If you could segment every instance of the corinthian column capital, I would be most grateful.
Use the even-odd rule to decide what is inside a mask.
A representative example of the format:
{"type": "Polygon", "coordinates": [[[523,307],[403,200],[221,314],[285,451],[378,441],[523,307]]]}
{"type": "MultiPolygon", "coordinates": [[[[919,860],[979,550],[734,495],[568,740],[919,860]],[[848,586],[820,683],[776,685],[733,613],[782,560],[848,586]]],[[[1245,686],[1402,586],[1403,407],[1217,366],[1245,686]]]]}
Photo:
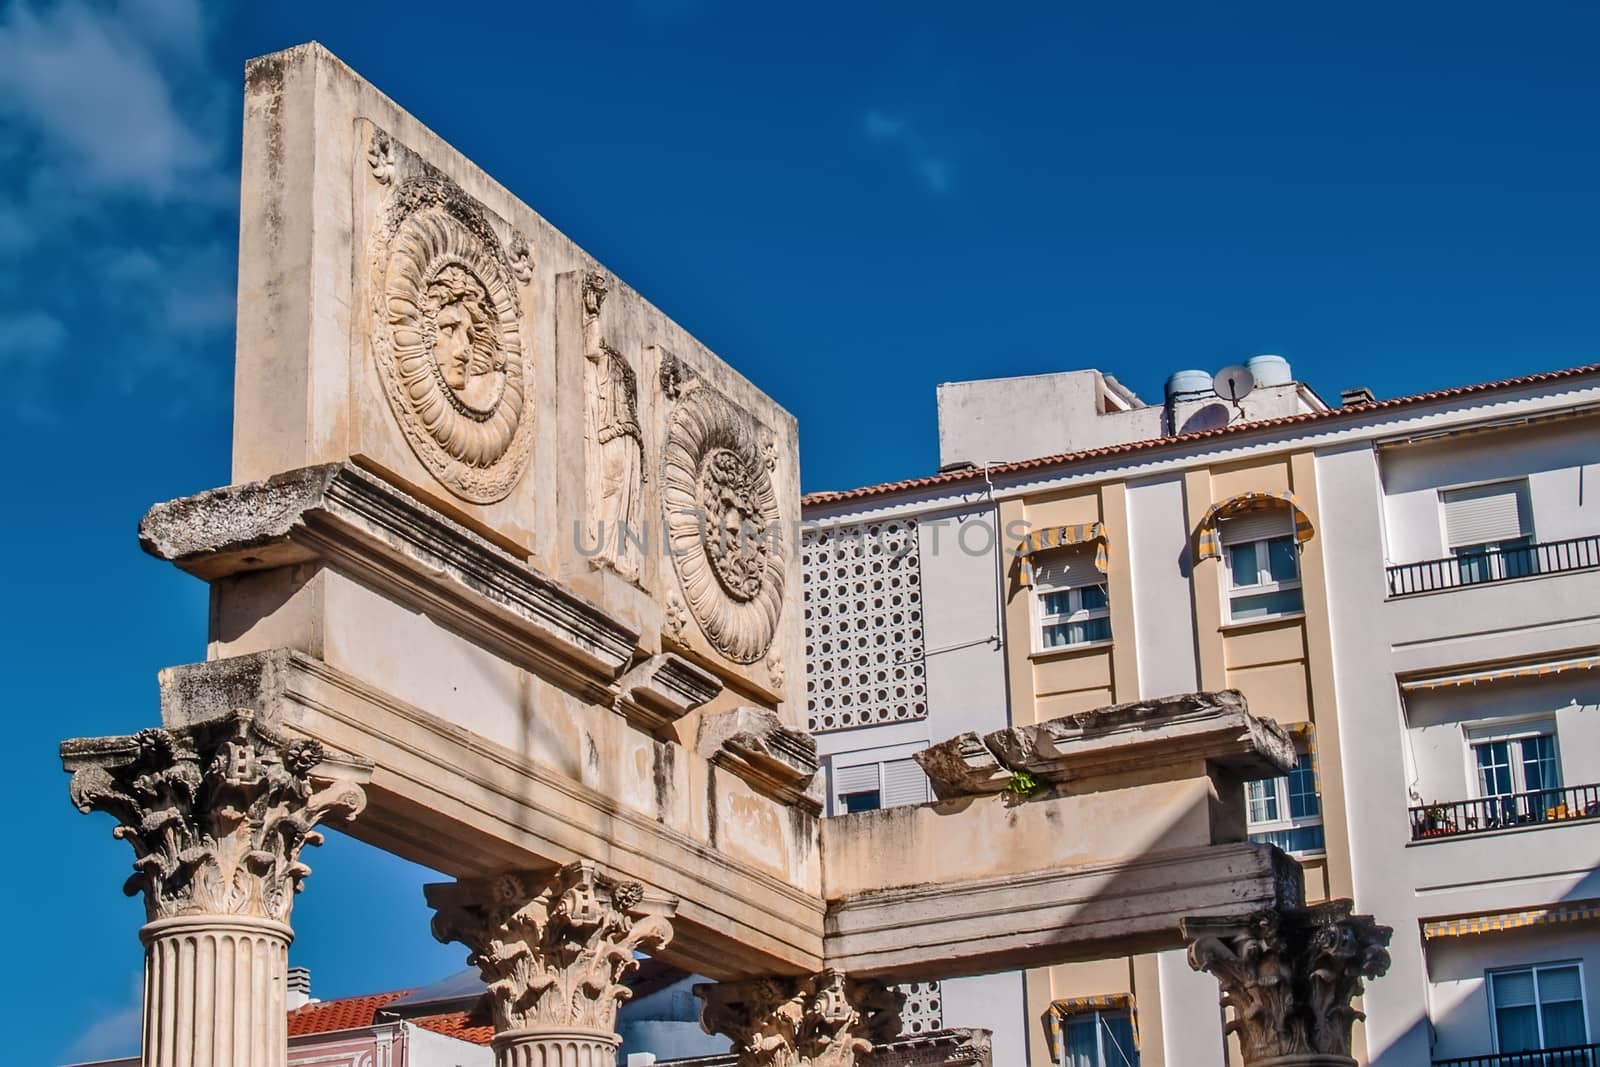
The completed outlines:
{"type": "Polygon", "coordinates": [[[250,710],[241,710],[180,728],[148,729],[131,736],[74,739],[60,745],[64,767],[71,773],[70,797],[80,811],[104,811],[120,821],[113,834],[133,845],[134,873],[123,886],[129,896],[142,892],[150,921],[189,916],[231,916],[287,923],[295,894],[310,871],[298,858],[302,848],[322,841],[314,826],[328,818],[352,819],[362,809],[369,766],[354,760],[329,757],[317,741],[278,734],[257,721],[250,710]]]}
{"type": "Polygon", "coordinates": [[[1182,921],[1191,967],[1213,974],[1219,981],[1224,1005],[1234,1010],[1227,1030],[1238,1035],[1244,1064],[1353,1064],[1350,1053],[1353,1022],[1364,1017],[1351,1003],[1363,990],[1363,980],[1383,976],[1391,963],[1387,947],[1394,931],[1366,915],[1353,915],[1351,900],[1339,900],[1309,907],[1266,910],[1241,919],[1188,918],[1182,921]]]}
{"type": "Polygon", "coordinates": [[[496,1032],[521,1032],[533,1037],[558,1031],[603,1034],[613,1045],[617,1005],[632,995],[621,979],[637,967],[635,949],[659,950],[671,941],[671,902],[647,899],[639,882],[614,882],[586,863],[577,863],[555,872],[509,872],[490,878],[424,886],[427,902],[436,910],[431,930],[441,942],[458,941],[470,948],[469,963],[477,967],[487,985],[496,1032]]]}
{"type": "Polygon", "coordinates": [[[708,1033],[722,1033],[732,1039],[739,1067],[853,1067],[879,1043],[899,1034],[904,995],[874,981],[853,979],[831,968],[816,975],[771,977],[695,986],[694,992],[702,1001],[701,1027],[708,1033]]]}

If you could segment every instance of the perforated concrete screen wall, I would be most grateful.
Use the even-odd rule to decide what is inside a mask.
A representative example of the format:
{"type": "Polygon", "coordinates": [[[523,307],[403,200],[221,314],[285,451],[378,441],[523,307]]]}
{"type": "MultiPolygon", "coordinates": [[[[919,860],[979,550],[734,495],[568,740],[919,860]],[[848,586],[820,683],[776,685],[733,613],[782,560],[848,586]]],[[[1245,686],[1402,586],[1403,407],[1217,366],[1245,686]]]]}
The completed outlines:
{"type": "Polygon", "coordinates": [[[937,981],[923,981],[902,984],[896,988],[907,996],[901,1013],[902,1021],[902,1032],[906,1034],[918,1034],[934,1032],[943,1029],[941,984],[937,981]]]}
{"type": "Polygon", "coordinates": [[[814,733],[925,718],[927,709],[920,562],[916,521],[906,519],[808,530],[803,536],[804,628],[809,729],[814,733]]]}

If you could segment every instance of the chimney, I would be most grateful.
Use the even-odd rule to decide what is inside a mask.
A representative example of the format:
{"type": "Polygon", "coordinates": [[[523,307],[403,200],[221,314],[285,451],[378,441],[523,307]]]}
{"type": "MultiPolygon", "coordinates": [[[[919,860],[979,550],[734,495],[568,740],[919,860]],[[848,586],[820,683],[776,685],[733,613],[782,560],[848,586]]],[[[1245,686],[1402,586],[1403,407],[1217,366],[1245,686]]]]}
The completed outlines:
{"type": "Polygon", "coordinates": [[[1351,407],[1374,403],[1376,399],[1374,393],[1370,388],[1362,386],[1343,390],[1340,395],[1342,407],[1351,407]]]}
{"type": "Polygon", "coordinates": [[[297,966],[288,969],[287,980],[286,1008],[291,1012],[311,1002],[311,978],[309,968],[297,966]]]}

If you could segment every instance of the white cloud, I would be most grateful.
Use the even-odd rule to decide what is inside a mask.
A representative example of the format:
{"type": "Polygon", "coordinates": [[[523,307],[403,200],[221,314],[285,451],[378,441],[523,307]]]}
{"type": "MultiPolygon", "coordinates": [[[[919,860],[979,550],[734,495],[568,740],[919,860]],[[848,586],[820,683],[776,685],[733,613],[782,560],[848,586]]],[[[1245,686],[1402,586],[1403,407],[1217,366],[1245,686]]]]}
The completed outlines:
{"type": "Polygon", "coordinates": [[[910,172],[929,192],[944,193],[951,189],[951,166],[944,154],[934,150],[919,130],[905,117],[890,114],[877,109],[867,109],[862,116],[861,127],[863,135],[869,140],[897,153],[902,157],[910,172]]]}
{"type": "Polygon", "coordinates": [[[29,376],[28,417],[47,420],[58,407],[86,401],[54,385],[55,357],[63,349],[94,365],[96,387],[123,393],[149,390],[153,383],[184,383],[182,391],[164,390],[204,404],[226,394],[224,341],[233,323],[234,210],[239,182],[223,147],[234,143],[226,125],[238,98],[210,61],[211,11],[192,0],[22,0],[0,8],[0,365],[29,376]]]}
{"type": "Polygon", "coordinates": [[[153,28],[134,14],[174,29],[173,42],[198,32],[198,14],[182,15],[182,5],[143,2],[104,13],[74,1],[41,13],[19,3],[0,26],[0,109],[16,124],[40,139],[42,151],[67,168],[62,174],[71,184],[94,190],[111,190],[164,200],[189,192],[191,179],[207,176],[217,163],[214,145],[181,115],[149,41],[153,28]]]}

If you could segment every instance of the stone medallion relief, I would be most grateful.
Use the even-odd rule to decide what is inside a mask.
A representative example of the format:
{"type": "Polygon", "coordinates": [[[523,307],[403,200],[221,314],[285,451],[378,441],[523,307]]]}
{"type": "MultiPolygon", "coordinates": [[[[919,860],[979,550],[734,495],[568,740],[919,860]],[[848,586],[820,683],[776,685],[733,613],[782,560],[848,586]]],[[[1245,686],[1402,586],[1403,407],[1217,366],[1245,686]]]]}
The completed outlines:
{"type": "MultiPolygon", "coordinates": [[[[532,278],[526,241],[517,233],[511,237],[516,256],[509,256],[480,205],[451,181],[430,170],[393,184],[374,237],[369,287],[372,340],[377,366],[391,410],[417,458],[454,494],[473,503],[491,503],[507,497],[528,465],[533,435],[532,366],[524,345],[519,280],[532,278]]],[[[385,185],[398,177],[388,135],[374,132],[373,175],[385,185]]]]}
{"type": "Polygon", "coordinates": [[[670,416],[662,464],[662,500],[669,548],[688,610],[715,649],[736,663],[747,664],[763,659],[772,643],[783,605],[787,550],[774,480],[776,446],[751,417],[669,355],[662,365],[662,391],[675,402],[670,416]]]}
{"type": "Polygon", "coordinates": [[[645,535],[641,527],[642,490],[644,477],[642,436],[638,412],[637,376],[626,357],[604,340],[601,325],[601,309],[609,288],[604,274],[589,271],[584,278],[582,288],[585,359],[585,415],[587,494],[593,533],[600,549],[593,562],[609,567],[630,580],[639,579],[641,560],[639,550],[625,551],[624,529],[636,537],[645,535]]]}

